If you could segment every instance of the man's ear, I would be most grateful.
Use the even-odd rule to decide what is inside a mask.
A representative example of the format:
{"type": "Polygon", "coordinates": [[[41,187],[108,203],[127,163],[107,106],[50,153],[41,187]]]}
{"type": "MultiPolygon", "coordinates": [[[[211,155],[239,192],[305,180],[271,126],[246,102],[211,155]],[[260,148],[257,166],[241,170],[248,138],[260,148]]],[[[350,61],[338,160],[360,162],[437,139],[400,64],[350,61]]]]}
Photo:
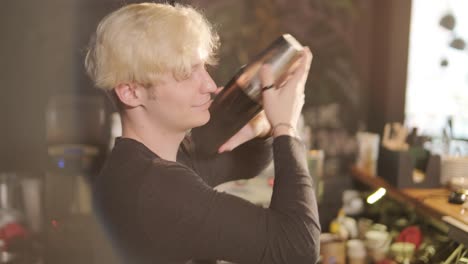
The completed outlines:
{"type": "Polygon", "coordinates": [[[124,83],[117,85],[114,89],[116,95],[120,101],[124,106],[131,107],[136,107],[142,104],[142,93],[141,89],[144,88],[137,84],[131,83],[124,83]]]}

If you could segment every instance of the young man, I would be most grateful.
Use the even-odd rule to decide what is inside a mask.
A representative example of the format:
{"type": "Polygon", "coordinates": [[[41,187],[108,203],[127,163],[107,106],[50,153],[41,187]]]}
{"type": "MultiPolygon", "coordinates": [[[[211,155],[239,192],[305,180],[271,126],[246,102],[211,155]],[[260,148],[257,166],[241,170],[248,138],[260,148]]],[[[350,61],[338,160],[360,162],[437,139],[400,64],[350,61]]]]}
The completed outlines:
{"type": "MultiPolygon", "coordinates": [[[[195,146],[204,142],[193,142],[187,132],[208,122],[210,114],[211,95],[218,89],[204,67],[211,63],[219,40],[210,25],[200,13],[188,6],[150,3],[128,5],[110,14],[100,22],[86,58],[86,67],[97,86],[108,91],[117,104],[121,116],[123,131],[99,176],[92,184],[96,211],[114,244],[127,263],[215,263],[219,259],[241,264],[254,263],[272,263],[308,264],[317,262],[320,230],[315,196],[305,160],[306,154],[304,146],[295,136],[294,126],[298,120],[304,101],[304,87],[312,57],[307,47],[303,53],[301,63],[286,84],[279,89],[270,89],[263,92],[264,115],[251,122],[220,148],[220,154],[210,160],[200,159],[195,146]],[[275,165],[275,183],[270,208],[262,208],[237,197],[215,191],[213,187],[223,182],[254,177],[271,161],[272,148],[275,165]]],[[[265,87],[274,83],[268,66],[262,69],[262,82],[265,87]]]]}

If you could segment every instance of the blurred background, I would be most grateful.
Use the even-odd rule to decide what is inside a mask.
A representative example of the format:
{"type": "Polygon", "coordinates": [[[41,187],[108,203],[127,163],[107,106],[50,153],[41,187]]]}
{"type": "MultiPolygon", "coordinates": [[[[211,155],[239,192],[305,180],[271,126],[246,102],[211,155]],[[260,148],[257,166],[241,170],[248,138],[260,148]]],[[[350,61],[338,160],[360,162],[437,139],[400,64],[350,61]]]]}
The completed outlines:
{"type": "MultiPolygon", "coordinates": [[[[331,232],[341,209],[351,198],[343,198],[344,190],[357,189],[361,198],[377,189],[377,185],[356,183],[356,175],[363,175],[363,170],[351,170],[362,158],[362,141],[358,135],[363,132],[383,138],[384,126],[390,123],[399,123],[406,128],[405,142],[409,141],[410,130],[425,149],[440,157],[466,157],[468,153],[468,53],[465,45],[468,35],[468,17],[461,15],[468,7],[467,2],[462,0],[427,1],[421,0],[255,0],[189,0],[176,2],[193,5],[202,10],[214,25],[221,38],[219,66],[209,70],[218,85],[224,85],[238,69],[282,33],[290,33],[312,50],[314,57],[306,91],[306,100],[303,112],[304,131],[308,146],[312,151],[309,160],[320,159],[324,168],[315,176],[319,200],[320,219],[324,232],[331,232]]],[[[108,242],[102,235],[91,209],[87,182],[96,175],[112,144],[117,122],[113,117],[114,110],[105,96],[93,86],[84,71],[83,63],[88,40],[103,16],[127,3],[144,2],[129,0],[2,0],[0,10],[0,80],[2,85],[0,100],[0,229],[1,263],[116,263],[108,242]]],[[[240,188],[250,188],[251,198],[264,206],[261,187],[241,182],[223,188],[234,193],[240,188]]],[[[366,212],[354,213],[355,219],[364,216],[378,222],[385,206],[381,205],[366,212]]],[[[441,180],[443,160],[437,160],[436,184],[416,188],[441,187],[452,179],[441,180]]],[[[452,177],[461,182],[468,174],[465,160],[461,160],[461,177],[452,177]]],[[[381,175],[375,156],[373,169],[364,173],[381,175]]],[[[398,204],[398,212],[411,211],[405,202],[398,204]]],[[[397,182],[390,185],[398,192],[405,187],[397,182]]],[[[446,225],[440,233],[448,234],[446,225]]],[[[464,243],[457,243],[450,253],[464,243]]],[[[379,167],[392,166],[389,162],[379,167]]],[[[442,212],[435,220],[446,215],[442,212]]]]}

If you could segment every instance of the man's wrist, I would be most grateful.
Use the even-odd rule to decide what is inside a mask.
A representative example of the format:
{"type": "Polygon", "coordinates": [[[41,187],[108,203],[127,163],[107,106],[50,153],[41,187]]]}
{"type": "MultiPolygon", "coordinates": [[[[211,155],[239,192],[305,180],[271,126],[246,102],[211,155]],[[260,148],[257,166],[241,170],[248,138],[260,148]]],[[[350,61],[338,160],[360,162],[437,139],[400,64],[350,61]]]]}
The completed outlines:
{"type": "Polygon", "coordinates": [[[297,134],[294,127],[291,124],[287,123],[279,123],[275,125],[274,125],[271,130],[271,136],[275,138],[279,136],[286,135],[294,137],[297,137],[297,134]]]}

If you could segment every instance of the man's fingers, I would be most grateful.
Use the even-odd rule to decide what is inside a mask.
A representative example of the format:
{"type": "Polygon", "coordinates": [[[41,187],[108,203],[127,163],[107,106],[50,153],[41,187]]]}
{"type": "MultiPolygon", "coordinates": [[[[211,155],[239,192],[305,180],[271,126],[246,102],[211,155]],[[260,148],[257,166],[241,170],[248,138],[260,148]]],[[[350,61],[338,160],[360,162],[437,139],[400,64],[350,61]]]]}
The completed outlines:
{"type": "Polygon", "coordinates": [[[260,70],[260,77],[262,85],[262,87],[267,87],[273,85],[274,85],[274,78],[272,72],[271,66],[267,64],[265,65],[263,65],[260,70]]]}
{"type": "Polygon", "coordinates": [[[216,94],[216,95],[220,93],[224,88],[225,87],[219,87],[215,90],[214,94],[216,94]]]}
{"type": "Polygon", "coordinates": [[[305,59],[305,74],[304,78],[307,79],[310,69],[311,63],[313,58],[313,54],[311,52],[309,47],[305,47],[304,51],[305,59]]]}
{"type": "Polygon", "coordinates": [[[304,81],[307,79],[309,72],[310,66],[312,59],[312,53],[311,53],[309,48],[307,47],[302,51],[302,55],[300,61],[300,65],[299,65],[297,70],[293,73],[291,77],[290,82],[297,82],[304,81]]]}
{"type": "Polygon", "coordinates": [[[235,135],[227,141],[218,149],[218,153],[222,153],[227,151],[231,151],[243,143],[247,141],[247,140],[242,137],[242,135],[235,135]]]}
{"type": "Polygon", "coordinates": [[[239,131],[229,139],[218,149],[218,153],[226,152],[227,151],[231,151],[240,145],[246,142],[251,139],[255,137],[253,130],[253,129],[249,123],[248,123],[239,131]]]}

